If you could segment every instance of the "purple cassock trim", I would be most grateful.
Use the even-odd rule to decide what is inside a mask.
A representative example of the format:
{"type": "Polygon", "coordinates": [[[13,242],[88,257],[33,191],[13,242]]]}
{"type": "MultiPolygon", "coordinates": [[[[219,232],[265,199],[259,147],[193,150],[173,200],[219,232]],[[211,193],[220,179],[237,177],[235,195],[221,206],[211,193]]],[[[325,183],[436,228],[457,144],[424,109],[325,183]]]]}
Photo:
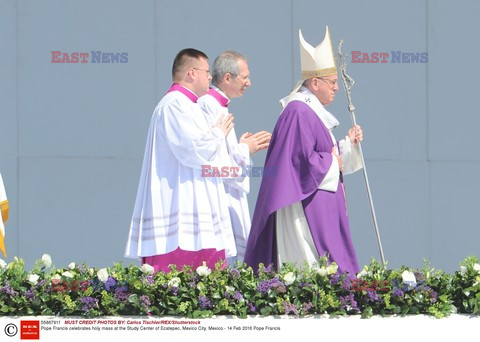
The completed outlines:
{"type": "Polygon", "coordinates": [[[192,92],[184,87],[176,83],[174,83],[168,91],[167,93],[169,93],[173,91],[178,91],[180,92],[189,98],[192,102],[196,103],[198,99],[198,96],[197,96],[192,92]]]}
{"type": "Polygon", "coordinates": [[[228,107],[229,99],[225,97],[213,88],[210,88],[209,92],[207,93],[209,94],[215,98],[220,104],[223,107],[228,107]]]}
{"type": "Polygon", "coordinates": [[[148,264],[154,267],[154,271],[157,272],[161,271],[167,273],[170,271],[169,265],[176,265],[178,270],[182,270],[184,265],[191,266],[194,270],[205,262],[208,267],[213,270],[219,261],[223,261],[223,266],[226,266],[225,259],[226,261],[225,250],[218,251],[213,248],[196,251],[190,251],[182,250],[179,246],[175,251],[165,254],[146,257],[142,257],[142,264],[148,264]]]}

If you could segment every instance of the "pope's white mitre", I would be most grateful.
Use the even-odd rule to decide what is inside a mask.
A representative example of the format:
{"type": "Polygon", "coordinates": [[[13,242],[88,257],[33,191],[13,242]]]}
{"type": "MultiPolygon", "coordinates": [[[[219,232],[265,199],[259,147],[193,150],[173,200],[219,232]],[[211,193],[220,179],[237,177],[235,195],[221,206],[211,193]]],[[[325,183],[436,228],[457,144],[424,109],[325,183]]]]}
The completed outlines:
{"type": "Polygon", "coordinates": [[[300,51],[301,63],[301,77],[303,80],[314,77],[320,77],[332,75],[337,75],[337,70],[335,60],[329,29],[327,25],[324,40],[315,48],[304,40],[301,30],[299,30],[300,51]]]}
{"type": "Polygon", "coordinates": [[[300,53],[301,61],[301,77],[288,96],[280,100],[282,107],[285,107],[288,102],[293,99],[294,95],[299,89],[305,80],[311,78],[328,76],[337,74],[337,70],[336,66],[334,53],[328,26],[327,26],[324,40],[316,47],[314,47],[304,40],[301,30],[299,30],[300,53]]]}

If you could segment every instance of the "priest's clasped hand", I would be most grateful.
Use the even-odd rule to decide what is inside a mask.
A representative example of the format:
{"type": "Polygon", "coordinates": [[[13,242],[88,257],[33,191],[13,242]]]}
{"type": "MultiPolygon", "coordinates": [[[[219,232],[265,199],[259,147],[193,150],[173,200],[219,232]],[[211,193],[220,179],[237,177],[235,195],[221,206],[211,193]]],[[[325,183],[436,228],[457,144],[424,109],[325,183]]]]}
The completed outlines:
{"type": "Polygon", "coordinates": [[[229,134],[230,130],[234,127],[234,122],[233,124],[234,118],[234,116],[233,115],[229,113],[229,114],[220,117],[220,118],[217,123],[214,127],[217,127],[221,129],[225,136],[225,137],[229,134]]]}
{"type": "Polygon", "coordinates": [[[267,131],[261,131],[254,134],[247,132],[242,135],[239,140],[240,143],[244,143],[248,145],[251,156],[252,155],[261,150],[268,148],[271,138],[271,133],[267,131]]]}

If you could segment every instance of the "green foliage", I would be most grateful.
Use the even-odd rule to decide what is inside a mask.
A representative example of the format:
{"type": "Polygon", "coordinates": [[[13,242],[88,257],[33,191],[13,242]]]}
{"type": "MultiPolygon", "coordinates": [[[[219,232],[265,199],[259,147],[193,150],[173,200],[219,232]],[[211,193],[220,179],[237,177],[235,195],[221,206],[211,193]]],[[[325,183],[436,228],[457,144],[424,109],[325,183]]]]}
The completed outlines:
{"type": "Polygon", "coordinates": [[[89,317],[104,315],[164,315],[196,318],[211,317],[215,315],[231,315],[244,318],[248,315],[289,315],[302,316],[314,314],[345,315],[361,315],[364,319],[376,315],[392,315],[425,314],[440,318],[456,312],[480,315],[480,266],[476,257],[470,257],[461,262],[460,269],[452,276],[432,267],[426,262],[422,270],[403,266],[394,270],[385,268],[374,259],[356,275],[340,274],[336,263],[329,263],[327,257],[322,257],[313,266],[285,264],[278,271],[261,264],[257,273],[244,264],[238,264],[233,267],[222,267],[220,262],[213,271],[204,265],[194,269],[188,266],[178,271],[174,266],[169,273],[158,272],[154,274],[152,268],[147,265],[139,267],[132,264],[127,267],[118,262],[111,267],[100,269],[72,263],[66,268],[52,268],[50,256],[43,256],[28,273],[25,269],[23,260],[16,258],[8,265],[0,259],[0,315],[78,315],[89,317]]]}

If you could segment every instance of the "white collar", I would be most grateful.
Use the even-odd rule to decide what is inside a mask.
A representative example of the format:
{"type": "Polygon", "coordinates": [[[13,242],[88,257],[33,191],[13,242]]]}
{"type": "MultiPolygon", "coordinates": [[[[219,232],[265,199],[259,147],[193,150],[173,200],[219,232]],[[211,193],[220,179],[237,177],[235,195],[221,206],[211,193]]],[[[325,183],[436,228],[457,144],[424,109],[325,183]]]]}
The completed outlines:
{"type": "Polygon", "coordinates": [[[212,83],[211,88],[212,88],[217,91],[217,92],[228,100],[227,104],[229,104],[231,100],[230,99],[222,90],[213,84],[212,83]]]}
{"type": "Polygon", "coordinates": [[[280,101],[285,101],[285,106],[290,102],[295,100],[303,102],[309,106],[317,115],[322,121],[327,128],[327,129],[331,130],[339,125],[339,122],[334,115],[329,112],[325,108],[314,94],[309,90],[306,87],[302,86],[297,92],[294,96],[290,96],[283,99],[280,101]]]}

